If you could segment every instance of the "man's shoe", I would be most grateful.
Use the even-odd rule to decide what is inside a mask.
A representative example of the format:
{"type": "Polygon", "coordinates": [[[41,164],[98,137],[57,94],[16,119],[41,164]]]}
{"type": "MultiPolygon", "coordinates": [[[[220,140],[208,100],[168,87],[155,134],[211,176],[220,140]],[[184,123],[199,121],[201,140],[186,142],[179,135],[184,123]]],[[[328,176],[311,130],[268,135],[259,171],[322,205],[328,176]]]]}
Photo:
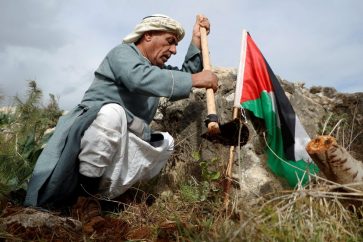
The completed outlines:
{"type": "Polygon", "coordinates": [[[101,208],[100,204],[98,200],[92,197],[78,197],[76,204],[72,207],[72,217],[76,218],[83,223],[83,230],[84,232],[89,234],[93,233],[96,229],[103,227],[105,220],[101,215],[101,208]]]}

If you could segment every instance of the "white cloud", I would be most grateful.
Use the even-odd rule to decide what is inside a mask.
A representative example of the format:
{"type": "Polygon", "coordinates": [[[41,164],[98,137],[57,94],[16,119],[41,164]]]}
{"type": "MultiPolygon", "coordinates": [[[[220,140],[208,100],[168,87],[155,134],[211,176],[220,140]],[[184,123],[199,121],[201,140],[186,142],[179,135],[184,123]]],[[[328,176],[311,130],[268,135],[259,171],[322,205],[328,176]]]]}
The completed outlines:
{"type": "Polygon", "coordinates": [[[220,2],[216,0],[204,1],[186,0],[177,4],[160,0],[149,1],[145,0],[134,3],[127,1],[114,0],[99,2],[82,0],[64,1],[54,1],[30,0],[26,1],[0,1],[0,90],[8,96],[24,93],[27,79],[36,79],[44,94],[51,93],[59,96],[62,107],[68,109],[77,104],[92,81],[94,71],[110,49],[121,42],[122,37],[129,33],[142,17],[155,13],[163,13],[178,19],[184,26],[187,32],[185,39],[179,44],[178,55],[171,59],[170,64],[180,65],[189,43],[196,13],[203,13],[208,16],[212,24],[212,29],[209,39],[212,66],[238,67],[239,59],[242,28],[248,29],[275,73],[290,81],[304,81],[309,86],[313,85],[332,86],[341,91],[351,92],[362,91],[362,84],[363,69],[360,62],[363,54],[363,20],[361,16],[363,2],[358,0],[321,2],[312,0],[302,1],[241,1],[233,0],[220,2]]]}

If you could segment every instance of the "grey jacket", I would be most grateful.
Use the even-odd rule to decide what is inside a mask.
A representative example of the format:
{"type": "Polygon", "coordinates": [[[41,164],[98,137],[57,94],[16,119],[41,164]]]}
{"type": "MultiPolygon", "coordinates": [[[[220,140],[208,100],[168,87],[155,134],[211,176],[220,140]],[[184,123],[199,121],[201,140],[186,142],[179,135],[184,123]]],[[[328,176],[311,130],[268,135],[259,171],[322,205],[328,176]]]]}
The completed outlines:
{"type": "Polygon", "coordinates": [[[96,117],[99,110],[105,103],[117,103],[125,108],[127,115],[128,128],[137,135],[147,141],[149,140],[151,131],[149,125],[155,114],[160,97],[166,97],[173,101],[189,97],[192,85],[191,74],[202,70],[202,62],[199,49],[191,44],[186,55],[185,60],[181,69],[165,65],[163,69],[152,65],[142,55],[134,44],[120,44],[109,52],[96,71],[94,81],[86,92],[81,103],[66,115],[60,118],[53,135],[39,157],[36,164],[28,186],[25,202],[25,206],[54,206],[65,205],[74,201],[78,184],[78,156],[80,149],[80,141],[85,131],[96,117]]]}

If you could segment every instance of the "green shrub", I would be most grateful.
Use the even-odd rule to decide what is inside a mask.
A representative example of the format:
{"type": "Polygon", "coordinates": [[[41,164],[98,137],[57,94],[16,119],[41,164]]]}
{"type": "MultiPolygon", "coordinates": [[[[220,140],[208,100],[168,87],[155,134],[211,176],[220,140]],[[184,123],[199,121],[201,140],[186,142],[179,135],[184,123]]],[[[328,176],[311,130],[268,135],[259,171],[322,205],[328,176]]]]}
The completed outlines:
{"type": "Polygon", "coordinates": [[[16,105],[16,112],[4,112],[0,113],[0,127],[2,131],[0,135],[0,201],[8,197],[10,192],[20,189],[26,189],[26,182],[30,177],[36,161],[43,147],[49,136],[44,137],[44,132],[51,127],[55,126],[58,119],[62,113],[54,95],[50,94],[50,102],[44,107],[41,102],[42,96],[42,92],[38,87],[35,81],[29,81],[29,86],[27,94],[23,102],[20,97],[15,97],[16,105]]]}

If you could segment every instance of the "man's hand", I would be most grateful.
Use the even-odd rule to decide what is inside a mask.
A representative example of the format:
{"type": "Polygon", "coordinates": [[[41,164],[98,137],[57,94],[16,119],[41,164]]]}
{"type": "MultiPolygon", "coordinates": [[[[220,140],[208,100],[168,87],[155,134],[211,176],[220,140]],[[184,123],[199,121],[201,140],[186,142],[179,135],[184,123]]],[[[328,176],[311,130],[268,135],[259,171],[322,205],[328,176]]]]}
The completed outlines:
{"type": "Polygon", "coordinates": [[[208,35],[210,31],[210,23],[207,17],[201,14],[198,15],[197,15],[195,24],[193,28],[193,32],[192,41],[193,44],[200,49],[201,49],[201,38],[200,27],[205,27],[208,35]]]}
{"type": "Polygon", "coordinates": [[[218,78],[212,71],[208,70],[202,70],[204,71],[194,74],[192,74],[192,86],[198,88],[212,88],[214,92],[216,92],[218,88],[218,78]]]}

